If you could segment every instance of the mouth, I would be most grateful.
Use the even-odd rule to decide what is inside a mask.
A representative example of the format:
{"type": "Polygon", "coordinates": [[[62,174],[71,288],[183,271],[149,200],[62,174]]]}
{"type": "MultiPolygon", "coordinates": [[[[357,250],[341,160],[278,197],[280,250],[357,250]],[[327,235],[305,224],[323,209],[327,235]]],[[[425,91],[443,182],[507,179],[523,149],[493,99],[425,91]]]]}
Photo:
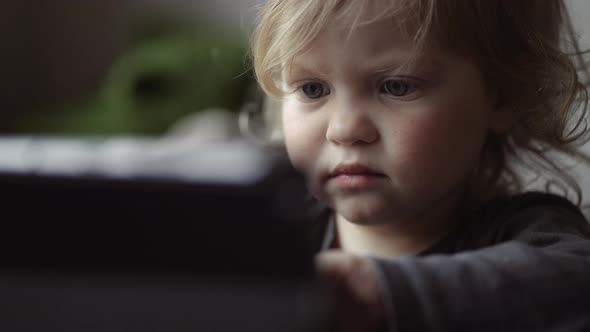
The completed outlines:
{"type": "Polygon", "coordinates": [[[372,186],[385,177],[385,175],[367,166],[356,163],[354,164],[340,164],[330,172],[328,180],[334,180],[341,187],[352,189],[358,189],[372,186]]]}

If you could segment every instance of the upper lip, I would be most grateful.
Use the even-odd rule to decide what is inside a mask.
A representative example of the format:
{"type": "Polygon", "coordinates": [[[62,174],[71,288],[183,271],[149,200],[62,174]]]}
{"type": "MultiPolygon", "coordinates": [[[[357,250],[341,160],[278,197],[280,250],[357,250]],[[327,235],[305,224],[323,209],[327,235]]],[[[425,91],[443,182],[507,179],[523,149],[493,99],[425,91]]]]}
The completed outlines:
{"type": "Polygon", "coordinates": [[[352,163],[350,164],[339,164],[330,172],[330,176],[333,177],[341,175],[383,175],[383,174],[373,169],[368,166],[358,163],[352,163]]]}

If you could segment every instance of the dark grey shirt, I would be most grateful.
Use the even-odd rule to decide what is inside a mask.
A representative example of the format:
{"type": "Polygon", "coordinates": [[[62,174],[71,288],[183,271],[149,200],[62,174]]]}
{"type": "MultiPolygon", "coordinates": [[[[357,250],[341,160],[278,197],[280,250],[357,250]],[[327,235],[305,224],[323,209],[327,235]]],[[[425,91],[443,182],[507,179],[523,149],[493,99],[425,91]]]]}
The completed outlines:
{"type": "MultiPolygon", "coordinates": [[[[566,199],[551,194],[527,193],[493,200],[467,216],[464,221],[439,242],[417,256],[391,259],[374,259],[380,269],[385,292],[389,331],[552,331],[590,331],[590,227],[580,210],[566,199]]],[[[324,232],[324,247],[334,235],[328,222],[324,232]]]]}

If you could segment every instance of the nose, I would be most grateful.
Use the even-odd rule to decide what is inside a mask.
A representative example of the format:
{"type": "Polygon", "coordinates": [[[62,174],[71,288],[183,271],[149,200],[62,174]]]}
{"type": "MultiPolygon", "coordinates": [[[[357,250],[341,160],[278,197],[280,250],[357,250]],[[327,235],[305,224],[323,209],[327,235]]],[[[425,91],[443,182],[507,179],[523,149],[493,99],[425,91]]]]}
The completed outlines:
{"type": "Polygon", "coordinates": [[[333,143],[341,145],[369,144],[379,140],[379,132],[374,120],[370,117],[368,106],[360,103],[355,103],[349,100],[340,103],[336,103],[330,115],[328,126],[326,132],[326,139],[333,143]]]}

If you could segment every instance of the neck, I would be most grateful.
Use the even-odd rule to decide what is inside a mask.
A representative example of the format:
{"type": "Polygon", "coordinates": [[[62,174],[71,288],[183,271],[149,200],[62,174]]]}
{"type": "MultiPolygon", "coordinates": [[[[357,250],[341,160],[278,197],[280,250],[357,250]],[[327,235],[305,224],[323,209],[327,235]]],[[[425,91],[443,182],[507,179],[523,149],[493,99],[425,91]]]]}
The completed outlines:
{"type": "Polygon", "coordinates": [[[431,246],[444,237],[459,220],[458,211],[458,200],[457,198],[438,203],[436,209],[428,209],[432,213],[426,213],[404,220],[388,220],[368,225],[358,224],[349,221],[341,215],[336,215],[336,221],[337,237],[339,245],[344,251],[356,254],[380,257],[398,257],[418,254],[431,246]]]}

